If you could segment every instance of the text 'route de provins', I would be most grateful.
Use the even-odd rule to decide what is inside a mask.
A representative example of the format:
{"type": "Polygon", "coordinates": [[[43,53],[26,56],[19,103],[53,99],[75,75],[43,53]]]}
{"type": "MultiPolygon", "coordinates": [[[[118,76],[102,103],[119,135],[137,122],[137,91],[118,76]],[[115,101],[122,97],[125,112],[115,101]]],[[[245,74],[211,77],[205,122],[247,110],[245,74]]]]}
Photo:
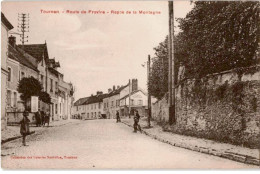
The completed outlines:
{"type": "Polygon", "coordinates": [[[58,10],[42,10],[41,8],[40,12],[44,14],[92,14],[96,15],[101,14],[113,14],[117,15],[124,14],[142,14],[157,15],[162,13],[159,11],[152,11],[138,10],[134,11],[130,10],[109,10],[111,11],[97,10],[65,10],[62,11],[58,10]]]}

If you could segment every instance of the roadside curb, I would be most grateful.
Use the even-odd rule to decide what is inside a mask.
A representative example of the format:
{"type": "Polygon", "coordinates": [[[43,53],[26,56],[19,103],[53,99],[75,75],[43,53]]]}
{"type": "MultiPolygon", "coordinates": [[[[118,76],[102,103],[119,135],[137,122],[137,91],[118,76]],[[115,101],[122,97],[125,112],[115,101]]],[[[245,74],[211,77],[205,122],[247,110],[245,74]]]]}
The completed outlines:
{"type": "MultiPolygon", "coordinates": [[[[204,147],[200,147],[188,144],[184,144],[176,142],[172,142],[164,139],[156,135],[150,133],[143,129],[142,128],[142,133],[152,138],[161,142],[169,144],[173,146],[182,148],[198,152],[216,156],[239,162],[253,165],[260,166],[260,162],[259,159],[256,158],[251,156],[235,153],[226,151],[217,151],[214,149],[204,147]]],[[[130,127],[134,127],[132,125],[126,122],[122,121],[120,121],[124,124],[130,127]]]]}
{"type": "MultiPolygon", "coordinates": [[[[22,138],[22,135],[18,135],[20,136],[17,136],[5,139],[6,140],[1,140],[1,145],[7,142],[9,142],[17,139],[22,138]]],[[[35,131],[31,131],[28,135],[31,135],[35,133],[35,131]]]]}

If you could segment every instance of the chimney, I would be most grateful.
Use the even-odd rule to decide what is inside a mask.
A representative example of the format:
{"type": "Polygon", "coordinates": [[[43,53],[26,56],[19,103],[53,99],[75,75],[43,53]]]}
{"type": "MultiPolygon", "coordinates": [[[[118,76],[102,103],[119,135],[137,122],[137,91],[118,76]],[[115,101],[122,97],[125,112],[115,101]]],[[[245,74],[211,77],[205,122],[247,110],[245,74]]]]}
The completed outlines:
{"type": "Polygon", "coordinates": [[[132,91],[134,91],[138,90],[138,80],[136,79],[132,79],[132,91]]]}
{"type": "Polygon", "coordinates": [[[100,95],[104,93],[101,91],[97,91],[97,95],[100,95]]]}
{"type": "Polygon", "coordinates": [[[115,89],[115,85],[113,85],[113,91],[115,91],[116,87],[115,89]]]}
{"type": "Polygon", "coordinates": [[[16,37],[15,37],[11,35],[9,38],[9,44],[13,47],[17,46],[16,45],[16,37]]]}
{"type": "Polygon", "coordinates": [[[118,85],[117,88],[118,89],[121,87],[118,85]]]}
{"type": "Polygon", "coordinates": [[[112,92],[112,89],[110,87],[108,90],[108,93],[112,92]]]}

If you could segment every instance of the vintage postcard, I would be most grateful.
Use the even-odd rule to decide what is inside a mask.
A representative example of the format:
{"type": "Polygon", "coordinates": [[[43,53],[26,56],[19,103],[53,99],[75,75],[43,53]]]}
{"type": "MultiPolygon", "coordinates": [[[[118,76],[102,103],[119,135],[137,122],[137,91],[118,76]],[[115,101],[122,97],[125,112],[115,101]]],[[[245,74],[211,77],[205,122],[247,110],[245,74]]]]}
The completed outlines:
{"type": "Polygon", "coordinates": [[[259,1],[188,1],[2,1],[1,14],[1,168],[6,169],[259,169],[260,127],[260,63],[259,48],[260,34],[259,1]]]}

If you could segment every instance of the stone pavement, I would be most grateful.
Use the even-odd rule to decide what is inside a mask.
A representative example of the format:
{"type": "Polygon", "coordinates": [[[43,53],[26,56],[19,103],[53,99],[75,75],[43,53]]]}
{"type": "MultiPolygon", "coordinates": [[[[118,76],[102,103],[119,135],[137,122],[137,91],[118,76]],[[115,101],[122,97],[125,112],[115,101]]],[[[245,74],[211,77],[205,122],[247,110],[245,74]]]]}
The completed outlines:
{"type": "MultiPolygon", "coordinates": [[[[17,139],[22,137],[20,133],[20,125],[17,125],[13,126],[7,126],[7,129],[2,131],[1,132],[1,144],[17,139]]],[[[77,122],[80,120],[72,119],[70,120],[63,120],[50,122],[50,123],[49,127],[48,126],[42,127],[37,127],[34,125],[30,125],[30,134],[34,134],[35,132],[44,130],[44,129],[51,127],[55,127],[64,125],[75,122],[77,122]]]]}
{"type": "MultiPolygon", "coordinates": [[[[142,118],[139,123],[142,128],[142,132],[147,135],[162,142],[175,146],[195,151],[212,155],[221,157],[240,162],[260,166],[260,149],[252,149],[244,147],[229,144],[225,143],[216,142],[211,140],[198,138],[194,137],[176,134],[169,132],[164,132],[160,126],[155,123],[157,122],[151,121],[152,128],[147,129],[147,123],[146,119],[142,118]]],[[[124,118],[120,120],[125,124],[131,127],[133,126],[133,118],[129,119],[128,118],[124,118]]]]}

